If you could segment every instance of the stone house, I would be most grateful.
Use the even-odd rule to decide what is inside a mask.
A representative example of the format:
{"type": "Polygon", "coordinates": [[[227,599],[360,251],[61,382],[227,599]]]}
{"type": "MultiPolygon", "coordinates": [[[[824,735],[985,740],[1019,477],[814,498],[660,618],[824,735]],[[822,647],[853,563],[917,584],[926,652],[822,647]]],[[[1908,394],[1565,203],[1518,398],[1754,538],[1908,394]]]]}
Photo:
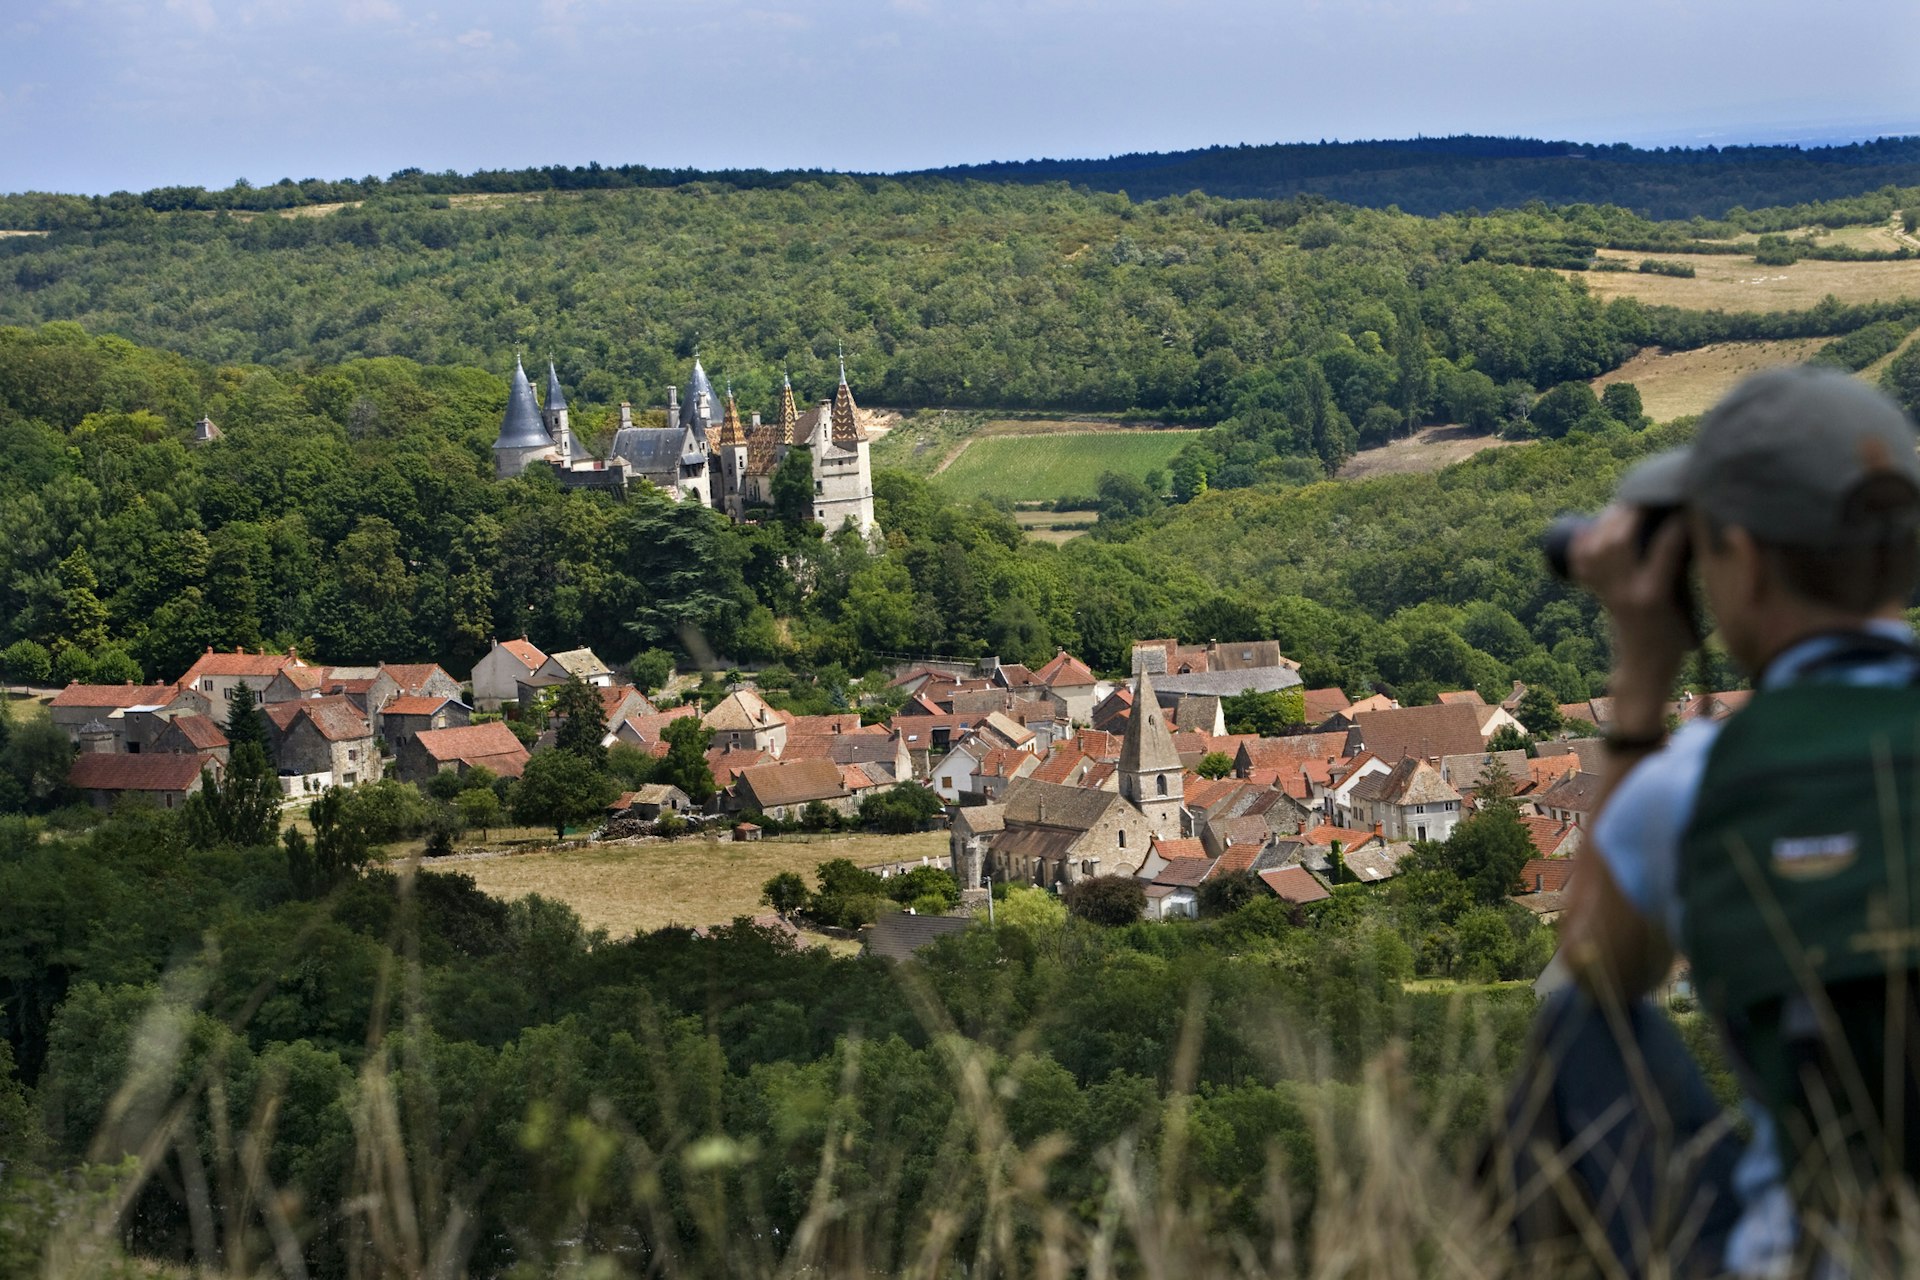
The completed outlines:
{"type": "Polygon", "coordinates": [[[215,653],[210,646],[177,682],[181,687],[190,688],[206,696],[212,708],[210,715],[224,720],[227,706],[242,683],[251,688],[258,701],[264,701],[265,692],[284,668],[304,666],[296,651],[283,655],[248,653],[243,647],[232,653],[215,653]]]}
{"type": "Polygon", "coordinates": [[[1089,723],[1098,697],[1098,682],[1091,669],[1078,659],[1061,650],[1034,675],[1062,705],[1070,724],[1081,725],[1089,723]]]}
{"type": "Polygon", "coordinates": [[[1601,776],[1593,773],[1576,772],[1566,776],[1543,791],[1530,796],[1535,812],[1565,823],[1571,823],[1583,830],[1599,798],[1602,782],[1601,776]]]}
{"type": "Polygon", "coordinates": [[[314,792],[333,786],[349,787],[382,779],[383,763],[368,719],[346,696],[334,695],[275,704],[266,708],[272,754],[284,790],[290,795],[314,792]]]}
{"type": "Polygon", "coordinates": [[[531,677],[545,665],[549,656],[522,636],[516,640],[501,641],[495,638],[489,651],[476,663],[470,678],[473,695],[473,706],[478,710],[490,712],[499,710],[503,703],[517,700],[519,683],[531,677]]]}
{"type": "Polygon", "coordinates": [[[420,731],[412,735],[396,755],[396,774],[402,781],[419,783],[436,773],[451,770],[463,775],[474,767],[483,767],[500,777],[519,777],[530,757],[527,750],[504,722],[492,721],[487,723],[420,731]]]}
{"type": "Polygon", "coordinates": [[[739,689],[729,694],[702,717],[702,724],[713,732],[712,746],[716,747],[766,751],[777,757],[783,752],[788,732],[787,721],[751,689],[739,689]]]}
{"type": "Polygon", "coordinates": [[[809,804],[818,801],[842,816],[851,816],[855,808],[854,798],[844,784],[840,769],[831,760],[815,760],[762,764],[739,771],[729,792],[727,807],[735,811],[756,811],[785,822],[799,818],[809,804]]]}
{"type": "Polygon", "coordinates": [[[217,761],[222,767],[229,762],[230,743],[223,729],[208,717],[201,715],[176,715],[167,720],[156,717],[159,726],[149,745],[149,750],[156,753],[197,755],[217,761]]]}
{"type": "Polygon", "coordinates": [[[150,739],[167,716],[178,714],[210,715],[212,704],[205,693],[168,684],[142,685],[101,685],[69,684],[47,704],[50,721],[67,733],[69,740],[78,744],[83,728],[96,721],[109,734],[109,750],[135,755],[150,748],[150,739]]]}
{"type": "Polygon", "coordinates": [[[382,663],[368,688],[362,709],[371,715],[376,733],[385,734],[380,718],[387,704],[399,697],[433,697],[458,700],[465,694],[461,684],[437,664],[392,664],[382,663]]]}
{"type": "Polygon", "coordinates": [[[684,791],[672,784],[649,784],[625,793],[608,806],[609,813],[616,817],[624,816],[644,821],[656,821],[665,811],[684,816],[695,811],[695,806],[684,791]]]}
{"type": "Polygon", "coordinates": [[[437,694],[421,695],[402,694],[386,701],[378,718],[380,736],[388,754],[396,757],[404,743],[421,732],[467,726],[471,719],[471,710],[456,697],[437,694]]]}
{"type": "Polygon", "coordinates": [[[1388,840],[1446,840],[1462,818],[1462,794],[1445,781],[1437,767],[1422,759],[1404,758],[1386,772],[1368,772],[1347,789],[1346,802],[1336,810],[1341,824],[1358,830],[1371,826],[1388,840]]]}
{"type": "Polygon", "coordinates": [[[955,870],[963,889],[980,888],[983,876],[1053,887],[1104,874],[1132,875],[1147,857],[1155,833],[1145,814],[1114,792],[1057,786],[1024,778],[1013,781],[1002,803],[977,810],[961,809],[961,816],[997,810],[1002,829],[986,842],[984,859],[976,861],[955,832],[955,870]]]}
{"type": "Polygon", "coordinates": [[[68,783],[98,809],[110,809],[124,796],[140,796],[165,809],[176,809],[201,788],[203,767],[211,769],[217,779],[224,769],[218,761],[196,755],[159,753],[135,755],[115,752],[78,754],[70,767],[68,783]]]}

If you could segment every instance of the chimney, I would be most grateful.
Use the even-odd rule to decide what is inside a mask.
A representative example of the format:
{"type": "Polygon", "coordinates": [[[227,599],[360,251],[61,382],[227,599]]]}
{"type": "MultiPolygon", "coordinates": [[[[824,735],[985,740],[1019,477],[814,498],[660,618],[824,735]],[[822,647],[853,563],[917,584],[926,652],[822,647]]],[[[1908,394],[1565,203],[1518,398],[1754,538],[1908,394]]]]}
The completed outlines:
{"type": "Polygon", "coordinates": [[[670,385],[668,389],[668,400],[667,409],[669,426],[675,425],[679,417],[679,406],[677,386],[670,385]]]}
{"type": "Polygon", "coordinates": [[[622,401],[619,406],[619,423],[621,428],[627,428],[633,426],[632,415],[632,407],[630,402],[622,401]]]}
{"type": "Polygon", "coordinates": [[[750,415],[750,426],[754,428],[759,428],[762,424],[761,413],[755,412],[750,415]]]}

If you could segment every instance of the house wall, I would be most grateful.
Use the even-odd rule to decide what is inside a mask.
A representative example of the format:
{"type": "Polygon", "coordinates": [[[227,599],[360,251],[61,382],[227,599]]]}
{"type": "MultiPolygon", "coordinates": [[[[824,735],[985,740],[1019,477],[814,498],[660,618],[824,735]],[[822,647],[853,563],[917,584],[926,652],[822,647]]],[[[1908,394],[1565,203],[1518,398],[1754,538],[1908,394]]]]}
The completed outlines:
{"type": "Polygon", "coordinates": [[[503,702],[518,698],[517,682],[531,675],[532,671],[516,657],[497,644],[476,663],[472,676],[475,709],[495,712],[503,702]]]}
{"type": "Polygon", "coordinates": [[[382,763],[372,737],[342,741],[329,741],[302,715],[285,734],[275,752],[276,767],[281,774],[301,778],[327,778],[321,785],[351,786],[381,780],[382,763]]]}

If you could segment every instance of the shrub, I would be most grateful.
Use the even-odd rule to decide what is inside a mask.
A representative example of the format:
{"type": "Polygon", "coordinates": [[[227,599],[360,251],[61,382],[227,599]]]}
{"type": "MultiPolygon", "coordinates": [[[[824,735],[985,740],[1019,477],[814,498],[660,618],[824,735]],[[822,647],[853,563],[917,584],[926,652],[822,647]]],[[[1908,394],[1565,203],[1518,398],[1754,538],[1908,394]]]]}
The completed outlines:
{"type": "Polygon", "coordinates": [[[1109,926],[1129,924],[1139,920],[1144,912],[1146,902],[1144,888],[1140,881],[1130,876],[1111,875],[1088,878],[1069,885],[1063,895],[1065,906],[1070,913],[1093,923],[1109,926]]]}

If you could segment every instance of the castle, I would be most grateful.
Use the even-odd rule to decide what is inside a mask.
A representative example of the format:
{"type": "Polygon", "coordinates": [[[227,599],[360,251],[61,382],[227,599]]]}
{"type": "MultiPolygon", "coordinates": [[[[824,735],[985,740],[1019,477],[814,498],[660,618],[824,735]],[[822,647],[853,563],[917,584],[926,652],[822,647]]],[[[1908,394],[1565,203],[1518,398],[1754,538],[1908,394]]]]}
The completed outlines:
{"type": "Polygon", "coordinates": [[[771,506],[773,475],[794,448],[809,449],[813,480],[813,516],[833,533],[850,524],[865,538],[876,534],[868,434],[846,378],[844,358],[835,395],[800,414],[790,381],[784,377],[776,420],[764,423],[757,412],[744,425],[731,391],[722,403],[696,355],[684,403],[677,387],[669,386],[665,427],[634,426],[631,404],[620,405],[620,422],[605,459],[583,456],[570,429],[569,408],[554,367],[550,361],[543,407],[517,358],[508,403],[493,450],[497,479],[514,478],[536,464],[549,466],[563,486],[624,492],[633,481],[643,479],[679,500],[694,500],[742,520],[752,508],[771,506]]]}

